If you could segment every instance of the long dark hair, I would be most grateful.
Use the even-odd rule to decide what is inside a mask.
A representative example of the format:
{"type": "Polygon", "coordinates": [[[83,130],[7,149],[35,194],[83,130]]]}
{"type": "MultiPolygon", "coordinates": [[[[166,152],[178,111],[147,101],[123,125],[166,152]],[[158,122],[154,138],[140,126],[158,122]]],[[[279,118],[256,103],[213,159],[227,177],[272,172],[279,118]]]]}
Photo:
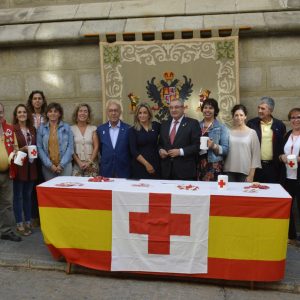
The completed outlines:
{"type": "Polygon", "coordinates": [[[248,112],[246,107],[244,105],[240,104],[237,104],[232,108],[231,113],[233,118],[235,113],[237,110],[242,110],[244,113],[246,117],[248,113],[248,112]]]}
{"type": "Polygon", "coordinates": [[[27,117],[26,124],[27,128],[31,129],[33,128],[33,124],[32,115],[30,111],[26,105],[22,104],[18,104],[15,108],[13,112],[13,124],[15,125],[19,123],[17,117],[17,111],[19,107],[21,107],[25,108],[25,109],[27,113],[27,117]]]}
{"type": "Polygon", "coordinates": [[[47,102],[44,94],[43,91],[37,90],[35,90],[31,92],[28,98],[26,106],[27,106],[31,113],[35,113],[34,108],[32,104],[33,96],[36,94],[40,94],[43,100],[43,103],[41,107],[41,114],[45,115],[47,106],[47,102]]]}

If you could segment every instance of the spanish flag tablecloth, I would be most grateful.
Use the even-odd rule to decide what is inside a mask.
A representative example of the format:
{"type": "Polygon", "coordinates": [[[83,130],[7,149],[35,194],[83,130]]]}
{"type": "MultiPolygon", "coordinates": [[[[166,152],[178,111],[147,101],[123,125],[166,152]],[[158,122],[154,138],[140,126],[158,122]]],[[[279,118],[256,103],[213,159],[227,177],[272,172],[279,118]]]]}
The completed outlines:
{"type": "Polygon", "coordinates": [[[284,276],[291,197],[280,185],[268,184],[269,189],[245,189],[248,183],[230,183],[227,190],[217,190],[217,183],[201,182],[192,182],[113,179],[109,182],[89,182],[88,178],[72,177],[57,177],[37,187],[41,226],[45,241],[54,258],[65,257],[68,262],[99,270],[114,271],[146,272],[150,274],[234,280],[265,281],[280,281],[284,276]]]}

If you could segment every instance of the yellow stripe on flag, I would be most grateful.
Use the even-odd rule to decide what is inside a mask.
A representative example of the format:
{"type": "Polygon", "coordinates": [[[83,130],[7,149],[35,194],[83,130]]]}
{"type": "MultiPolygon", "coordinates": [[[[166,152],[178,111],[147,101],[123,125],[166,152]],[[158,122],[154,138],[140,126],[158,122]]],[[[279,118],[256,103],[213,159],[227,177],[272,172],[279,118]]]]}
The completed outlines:
{"type": "Polygon", "coordinates": [[[210,217],[209,226],[209,234],[208,257],[217,258],[251,260],[256,260],[275,261],[285,259],[286,255],[287,236],[289,223],[289,219],[275,219],[253,218],[229,217],[223,217],[216,216],[210,217]]]}
{"type": "Polygon", "coordinates": [[[42,229],[46,243],[51,244],[57,248],[74,248],[90,250],[94,250],[111,251],[112,235],[112,211],[102,210],[88,210],[84,209],[62,208],[40,207],[39,209],[42,222],[42,229]]]}

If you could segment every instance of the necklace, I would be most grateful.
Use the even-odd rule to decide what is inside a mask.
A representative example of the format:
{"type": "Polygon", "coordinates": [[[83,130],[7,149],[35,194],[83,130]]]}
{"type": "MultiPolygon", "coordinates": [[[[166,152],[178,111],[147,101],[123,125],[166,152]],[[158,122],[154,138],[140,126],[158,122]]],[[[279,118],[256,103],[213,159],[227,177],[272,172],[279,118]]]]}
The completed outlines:
{"type": "Polygon", "coordinates": [[[205,127],[205,123],[203,121],[203,125],[201,129],[202,136],[204,136],[207,131],[208,133],[208,131],[212,125],[213,124],[213,120],[207,127],[205,127]]]}

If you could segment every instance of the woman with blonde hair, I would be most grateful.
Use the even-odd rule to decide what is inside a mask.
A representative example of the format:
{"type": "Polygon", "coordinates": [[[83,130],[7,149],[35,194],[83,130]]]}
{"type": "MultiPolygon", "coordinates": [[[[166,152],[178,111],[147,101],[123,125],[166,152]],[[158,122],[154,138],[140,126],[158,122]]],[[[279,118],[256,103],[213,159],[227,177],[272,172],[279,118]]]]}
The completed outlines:
{"type": "Polygon", "coordinates": [[[93,177],[99,175],[98,163],[98,159],[99,143],[98,138],[96,132],[97,127],[90,124],[92,117],[91,107],[87,104],[83,103],[76,106],[72,117],[74,125],[71,126],[72,131],[74,136],[74,152],[73,156],[74,162],[72,175],[75,176],[93,177]]]}
{"type": "Polygon", "coordinates": [[[157,179],[160,177],[160,173],[158,147],[158,139],[160,131],[160,124],[153,120],[153,115],[151,109],[147,103],[141,103],[136,107],[134,119],[134,126],[130,128],[129,133],[129,141],[130,151],[132,156],[131,169],[131,174],[133,178],[140,179],[157,179]]]}

